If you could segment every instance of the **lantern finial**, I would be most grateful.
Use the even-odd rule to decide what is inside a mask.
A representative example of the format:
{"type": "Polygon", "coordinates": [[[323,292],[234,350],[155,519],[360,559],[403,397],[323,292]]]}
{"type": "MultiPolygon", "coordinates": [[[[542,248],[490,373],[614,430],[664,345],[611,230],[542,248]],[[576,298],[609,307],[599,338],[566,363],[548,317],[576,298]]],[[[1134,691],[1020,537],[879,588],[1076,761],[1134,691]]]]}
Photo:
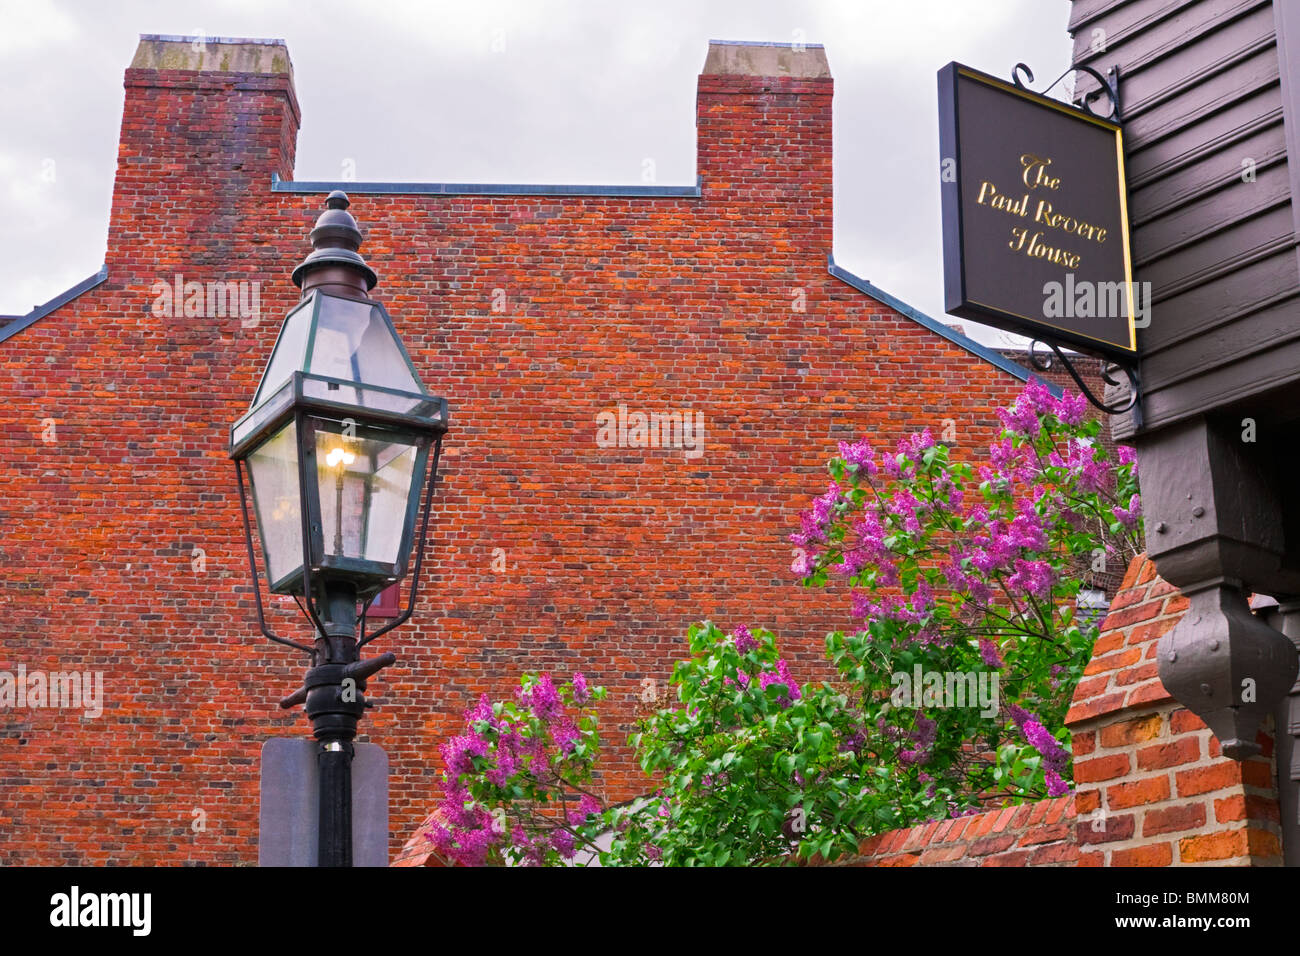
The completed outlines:
{"type": "Polygon", "coordinates": [[[325,206],[309,236],[314,250],[293,272],[292,279],[305,293],[315,286],[327,283],[348,285],[349,280],[357,285],[357,292],[366,293],[378,283],[377,275],[358,252],[363,236],[354,218],[348,211],[350,200],[343,190],[333,190],[326,198],[325,206]],[[311,273],[319,273],[314,281],[311,273]],[[364,289],[359,285],[364,281],[364,289]]]}

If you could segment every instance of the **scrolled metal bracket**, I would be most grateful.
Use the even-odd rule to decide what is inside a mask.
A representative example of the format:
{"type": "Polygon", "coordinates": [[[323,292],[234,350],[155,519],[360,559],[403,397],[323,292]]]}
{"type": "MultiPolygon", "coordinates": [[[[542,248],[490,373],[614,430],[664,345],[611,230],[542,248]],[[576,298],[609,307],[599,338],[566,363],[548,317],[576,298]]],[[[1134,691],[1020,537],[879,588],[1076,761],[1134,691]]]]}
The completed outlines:
{"type": "Polygon", "coordinates": [[[1124,384],[1112,375],[1117,371],[1122,371],[1128,379],[1129,393],[1123,402],[1111,405],[1097,398],[1079,374],[1071,361],[1055,343],[1032,340],[1028,352],[1029,361],[1036,370],[1045,372],[1051,369],[1054,361],[1053,356],[1040,356],[1037,351],[1039,344],[1045,344],[1073,380],[1081,392],[1093,406],[1108,414],[1123,414],[1131,410],[1134,412],[1134,426],[1141,428],[1140,382],[1136,369],[1103,359],[1100,372],[1102,379],[1108,384],[1117,386],[1124,384]]]}
{"type": "MultiPolygon", "coordinates": [[[[1087,74],[1098,82],[1100,89],[1084,95],[1082,102],[1082,109],[1091,115],[1117,124],[1121,122],[1121,112],[1119,86],[1120,82],[1120,74],[1118,66],[1112,66],[1105,76],[1092,67],[1084,65],[1070,67],[1039,94],[1045,96],[1069,74],[1081,72],[1087,74]],[[1093,102],[1105,94],[1109,103],[1108,111],[1102,114],[1093,108],[1093,102]]],[[[1017,88],[1031,92],[1028,84],[1034,82],[1034,75],[1029,66],[1023,63],[1017,63],[1012,71],[1012,81],[1017,88]]]]}

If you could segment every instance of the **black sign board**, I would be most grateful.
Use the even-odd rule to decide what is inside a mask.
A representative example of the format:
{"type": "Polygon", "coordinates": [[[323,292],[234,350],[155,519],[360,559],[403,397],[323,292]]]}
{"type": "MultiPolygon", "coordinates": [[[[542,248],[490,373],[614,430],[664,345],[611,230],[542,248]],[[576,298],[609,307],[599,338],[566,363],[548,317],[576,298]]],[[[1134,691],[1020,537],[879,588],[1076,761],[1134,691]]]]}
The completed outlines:
{"type": "Polygon", "coordinates": [[[939,71],[941,169],[946,308],[949,313],[1045,340],[1067,344],[1131,362],[1136,351],[1139,295],[1132,280],[1122,135],[1119,125],[953,62],[939,71]]]}

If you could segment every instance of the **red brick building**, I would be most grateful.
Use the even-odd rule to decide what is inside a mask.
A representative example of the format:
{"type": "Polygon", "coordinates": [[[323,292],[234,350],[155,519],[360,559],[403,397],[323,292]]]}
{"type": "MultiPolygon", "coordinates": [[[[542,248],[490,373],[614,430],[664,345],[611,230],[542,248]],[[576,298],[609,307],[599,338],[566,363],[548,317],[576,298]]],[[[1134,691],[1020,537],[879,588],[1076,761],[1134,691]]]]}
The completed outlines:
{"type": "MultiPolygon", "coordinates": [[[[693,620],[764,623],[780,634],[798,673],[816,675],[825,631],[846,621],[843,605],[797,586],[788,570],[797,511],[825,487],[824,462],[839,440],[865,435],[884,445],[927,425],[975,452],[991,438],[992,407],[1011,401],[1027,372],[832,264],[832,82],[822,48],[713,43],[697,88],[698,185],[683,187],[573,187],[293,182],[299,115],[288,52],[280,41],[211,40],[197,53],[188,38],[144,38],[129,69],[105,269],[58,300],[0,327],[0,623],[0,671],[102,673],[102,712],[33,706],[0,710],[0,863],[236,863],[256,860],[258,748],[271,735],[307,735],[306,719],[275,704],[299,685],[305,661],[258,636],[226,429],[247,407],[283,316],[299,295],[289,278],[329,188],[347,189],[385,302],[427,385],[450,400],[451,418],[416,621],[380,640],[400,658],[370,688],[382,702],[361,728],[389,751],[393,849],[428,814],[439,764],[436,750],[480,692],[504,693],[524,670],[581,671],[611,689],[605,742],[617,758],[603,784],[613,797],[635,792],[641,780],[623,743],[644,679],[664,680],[693,620]],[[705,426],[698,447],[601,447],[597,416],[621,405],[632,411],[699,413],[705,426]],[[193,316],[160,290],[200,283],[193,316]],[[211,286],[243,294],[238,315],[210,300],[211,286]]],[[[302,634],[297,612],[274,601],[277,629],[302,634]]]]}

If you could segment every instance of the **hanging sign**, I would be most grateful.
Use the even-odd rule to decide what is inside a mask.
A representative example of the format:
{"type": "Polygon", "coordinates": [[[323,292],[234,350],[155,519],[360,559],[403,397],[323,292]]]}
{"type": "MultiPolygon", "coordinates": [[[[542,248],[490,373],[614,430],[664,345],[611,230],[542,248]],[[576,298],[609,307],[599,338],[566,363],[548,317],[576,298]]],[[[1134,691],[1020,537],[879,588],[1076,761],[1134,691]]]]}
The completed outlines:
{"type": "Polygon", "coordinates": [[[1119,125],[953,62],[939,71],[941,169],[946,309],[951,314],[1048,341],[1075,346],[1132,364],[1137,347],[1136,328],[1145,325],[1150,303],[1133,284],[1122,135],[1119,125]]]}

